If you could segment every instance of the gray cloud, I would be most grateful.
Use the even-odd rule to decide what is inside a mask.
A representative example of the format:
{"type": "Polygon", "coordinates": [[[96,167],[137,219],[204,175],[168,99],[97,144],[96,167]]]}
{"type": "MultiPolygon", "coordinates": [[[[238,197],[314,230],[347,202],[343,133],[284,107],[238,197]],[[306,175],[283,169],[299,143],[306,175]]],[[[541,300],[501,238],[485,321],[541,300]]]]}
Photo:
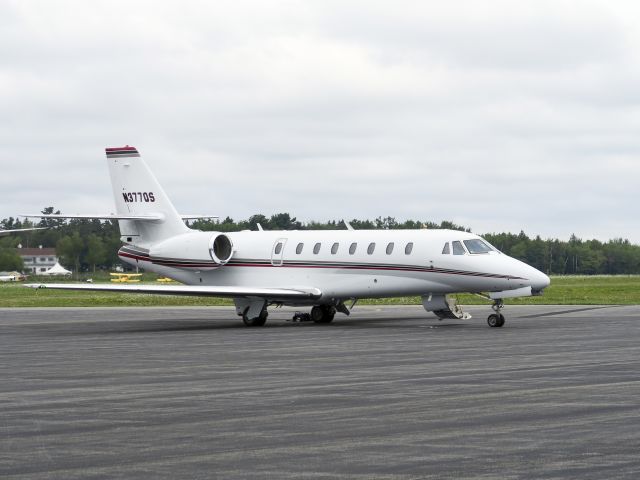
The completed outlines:
{"type": "Polygon", "coordinates": [[[113,208],[102,148],[127,144],[137,145],[181,211],[245,218],[253,213],[286,211],[304,220],[378,216],[432,220],[450,219],[480,232],[510,230],[545,236],[626,237],[640,243],[636,209],[640,115],[637,7],[634,2],[446,2],[318,2],[145,2],[20,2],[0,5],[0,159],[1,219],[51,204],[65,211],[109,211],[113,208]]]}

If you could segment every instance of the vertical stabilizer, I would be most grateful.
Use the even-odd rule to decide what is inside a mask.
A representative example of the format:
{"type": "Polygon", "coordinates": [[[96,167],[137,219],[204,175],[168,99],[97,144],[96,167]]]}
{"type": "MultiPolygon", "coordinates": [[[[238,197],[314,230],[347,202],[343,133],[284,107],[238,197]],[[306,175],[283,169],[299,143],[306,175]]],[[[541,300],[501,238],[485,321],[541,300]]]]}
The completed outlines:
{"type": "Polygon", "coordinates": [[[160,214],[162,218],[154,221],[144,220],[119,220],[120,231],[123,241],[142,246],[146,246],[189,231],[159,183],[135,147],[126,146],[115,148],[106,148],[106,154],[114,196],[117,214],[124,215],[133,215],[160,214]]]}

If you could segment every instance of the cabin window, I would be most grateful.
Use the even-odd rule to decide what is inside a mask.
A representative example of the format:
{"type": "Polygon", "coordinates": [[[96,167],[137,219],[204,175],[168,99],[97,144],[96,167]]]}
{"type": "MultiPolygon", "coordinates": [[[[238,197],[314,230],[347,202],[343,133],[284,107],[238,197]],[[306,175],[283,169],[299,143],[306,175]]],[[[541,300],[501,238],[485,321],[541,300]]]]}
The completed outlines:
{"type": "Polygon", "coordinates": [[[484,254],[493,250],[486,243],[479,239],[472,239],[470,240],[465,240],[464,243],[469,253],[474,254],[484,254]]]}
{"type": "Polygon", "coordinates": [[[317,243],[314,245],[313,252],[314,254],[318,254],[320,250],[321,246],[321,243],[317,243]]]}
{"type": "Polygon", "coordinates": [[[394,242],[391,242],[387,245],[386,250],[386,254],[389,255],[393,252],[394,246],[394,242]]]}
{"type": "Polygon", "coordinates": [[[447,244],[446,242],[442,251],[442,254],[450,254],[450,249],[448,241],[447,244]]]}
{"type": "Polygon", "coordinates": [[[338,252],[339,244],[337,242],[333,244],[331,248],[331,254],[335,254],[334,255],[338,252]]]}
{"type": "Polygon", "coordinates": [[[282,242],[278,242],[276,246],[274,252],[277,255],[281,253],[283,245],[282,242]]]}
{"type": "Polygon", "coordinates": [[[406,246],[405,249],[405,253],[406,255],[410,255],[412,252],[413,246],[413,242],[409,242],[406,246]]]}
{"type": "Polygon", "coordinates": [[[352,255],[356,252],[357,244],[357,242],[354,242],[350,245],[349,250],[349,254],[352,255]]]}
{"type": "Polygon", "coordinates": [[[370,243],[367,249],[367,253],[370,255],[373,254],[373,253],[375,249],[375,242],[371,242],[373,243],[370,243]]]}
{"type": "Polygon", "coordinates": [[[462,244],[460,241],[453,241],[452,244],[453,250],[453,254],[456,255],[463,255],[466,253],[462,244]]]}
{"type": "Polygon", "coordinates": [[[299,243],[296,248],[296,254],[301,254],[303,250],[304,243],[299,243]]]}

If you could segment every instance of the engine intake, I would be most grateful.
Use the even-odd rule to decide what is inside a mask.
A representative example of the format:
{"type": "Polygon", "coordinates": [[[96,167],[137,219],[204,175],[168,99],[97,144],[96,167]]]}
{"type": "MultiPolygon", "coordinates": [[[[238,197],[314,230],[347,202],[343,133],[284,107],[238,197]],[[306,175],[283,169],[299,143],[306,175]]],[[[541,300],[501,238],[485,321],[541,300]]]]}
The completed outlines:
{"type": "Polygon", "coordinates": [[[209,253],[213,261],[220,265],[226,264],[231,258],[233,254],[233,244],[230,238],[226,235],[221,233],[213,236],[210,241],[209,253]]]}

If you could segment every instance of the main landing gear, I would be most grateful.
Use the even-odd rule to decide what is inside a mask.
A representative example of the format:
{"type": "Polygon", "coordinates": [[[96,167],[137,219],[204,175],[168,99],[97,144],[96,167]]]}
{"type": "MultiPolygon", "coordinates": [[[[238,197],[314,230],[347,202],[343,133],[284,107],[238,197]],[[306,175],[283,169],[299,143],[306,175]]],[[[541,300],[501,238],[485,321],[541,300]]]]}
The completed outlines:
{"type": "Polygon", "coordinates": [[[242,318],[245,326],[250,327],[255,327],[264,326],[266,322],[268,317],[268,313],[266,308],[262,310],[258,316],[253,318],[249,317],[249,312],[250,308],[248,306],[243,313],[242,318]]]}
{"type": "Polygon", "coordinates": [[[311,310],[310,314],[311,320],[315,323],[320,323],[324,324],[332,322],[337,311],[335,307],[331,305],[322,305],[318,306],[314,306],[311,310]]]}
{"type": "Polygon", "coordinates": [[[312,321],[319,324],[326,324],[332,322],[337,311],[336,307],[329,305],[312,306],[310,313],[296,312],[291,320],[294,322],[307,322],[312,321]]]}
{"type": "Polygon", "coordinates": [[[488,315],[487,322],[490,327],[501,327],[505,324],[505,319],[504,315],[500,313],[500,309],[504,308],[504,304],[502,299],[496,299],[492,307],[495,313],[488,315]]]}
{"type": "Polygon", "coordinates": [[[234,301],[237,315],[242,317],[244,325],[248,327],[260,327],[265,325],[268,316],[267,307],[267,303],[265,299],[257,298],[234,298],[234,301]]]}

